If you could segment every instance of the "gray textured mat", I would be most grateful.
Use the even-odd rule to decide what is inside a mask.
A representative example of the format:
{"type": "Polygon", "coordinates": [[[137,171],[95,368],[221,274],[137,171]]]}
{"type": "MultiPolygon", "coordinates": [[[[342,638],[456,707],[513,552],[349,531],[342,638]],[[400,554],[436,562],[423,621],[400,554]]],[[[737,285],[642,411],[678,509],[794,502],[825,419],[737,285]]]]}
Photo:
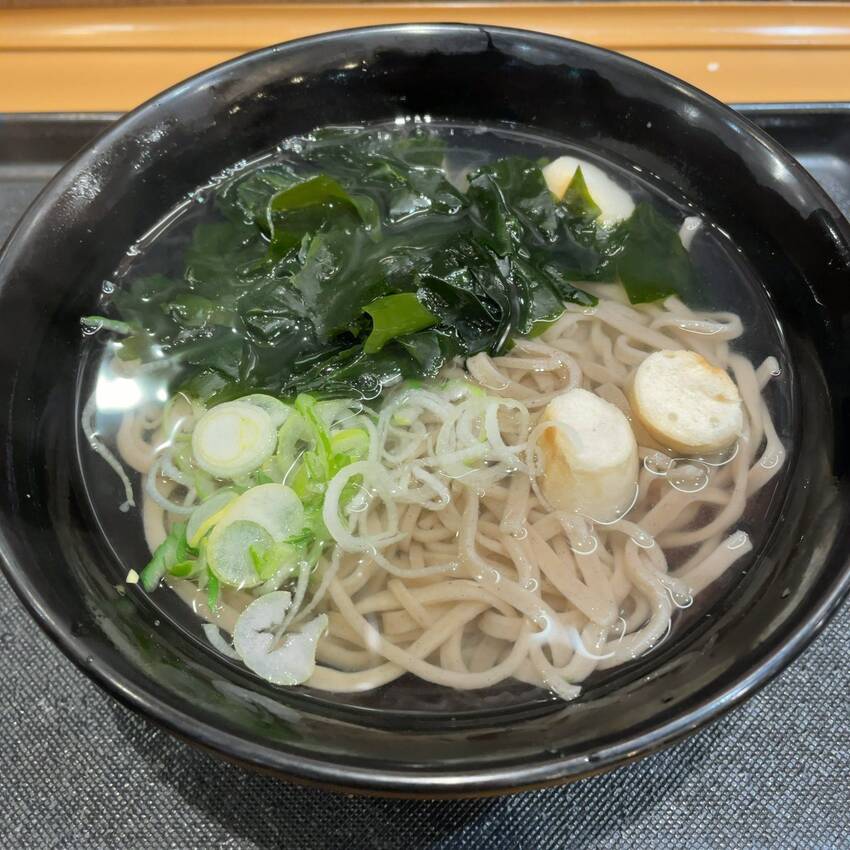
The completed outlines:
{"type": "Polygon", "coordinates": [[[451,848],[478,850],[565,848],[576,850],[672,848],[692,849],[799,848],[803,850],[850,848],[850,609],[845,605],[816,643],[788,670],[739,710],[670,750],[614,772],[566,787],[486,800],[421,802],[344,797],[255,775],[191,749],[114,702],[72,666],[35,626],[4,580],[0,579],[0,844],[4,848],[175,850],[226,848],[296,848],[300,850],[358,850],[362,848],[451,848]]]}

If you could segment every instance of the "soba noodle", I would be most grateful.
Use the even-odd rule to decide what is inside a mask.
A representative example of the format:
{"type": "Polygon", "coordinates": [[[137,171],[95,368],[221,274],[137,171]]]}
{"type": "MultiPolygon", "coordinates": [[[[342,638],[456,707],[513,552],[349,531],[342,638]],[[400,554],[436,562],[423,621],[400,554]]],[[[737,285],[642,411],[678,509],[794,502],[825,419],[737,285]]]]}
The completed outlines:
{"type": "MultiPolygon", "coordinates": [[[[779,367],[773,357],[756,367],[729,346],[744,331],[740,317],[727,312],[694,312],[673,296],[660,304],[631,306],[619,285],[585,286],[600,299],[596,308],[567,307],[563,316],[536,339],[521,339],[502,357],[480,353],[445,370],[446,391],[403,387],[390,394],[376,414],[357,409],[347,413],[369,423],[369,457],[340,471],[327,489],[326,518],[337,544],[324,554],[311,578],[303,570],[288,616],[293,627],[324,611],[329,627],[317,646],[318,665],[306,685],[331,692],[365,692],[409,674],[445,687],[465,690],[487,688],[512,679],[548,688],[564,699],[573,699],[590,673],[629,663],[665,639],[677,608],[684,608],[753,548],[747,533],[737,528],[749,498],[777,474],[786,456],[761,392],[779,367]],[[641,467],[634,505],[610,524],[552,509],[540,489],[537,441],[550,423],[541,423],[542,410],[551,399],[576,386],[590,390],[625,412],[637,437],[641,467]],[[690,349],[733,375],[743,400],[745,431],[725,457],[675,458],[653,440],[630,409],[627,389],[638,365],[654,350],[690,349]],[[360,501],[345,527],[333,499],[354,476],[362,476],[360,501]],[[460,412],[464,380],[484,390],[477,418],[460,412]]],[[[195,492],[160,450],[179,430],[191,426],[193,411],[170,412],[170,430],[149,411],[126,415],[116,441],[122,460],[146,478],[142,508],[146,541],[152,552],[196,502],[195,492]]],[[[171,587],[202,617],[232,634],[239,613],[257,597],[249,591],[223,590],[218,610],[210,610],[197,583],[170,578],[171,587]]]]}

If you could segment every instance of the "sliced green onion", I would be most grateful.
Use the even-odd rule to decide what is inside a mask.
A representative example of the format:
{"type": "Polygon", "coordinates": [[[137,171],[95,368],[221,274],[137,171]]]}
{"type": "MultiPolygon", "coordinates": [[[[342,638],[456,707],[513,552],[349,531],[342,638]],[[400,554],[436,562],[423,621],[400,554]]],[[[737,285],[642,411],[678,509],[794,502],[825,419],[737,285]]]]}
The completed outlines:
{"type": "Polygon", "coordinates": [[[266,530],[256,523],[245,520],[237,520],[226,525],[221,532],[216,528],[210,537],[207,546],[207,560],[209,568],[222,583],[239,588],[248,588],[259,584],[262,580],[254,566],[254,553],[264,553],[274,542],[266,530]]]}
{"type": "Polygon", "coordinates": [[[199,498],[203,500],[210,498],[217,491],[218,486],[213,478],[205,473],[200,471],[196,471],[193,476],[193,486],[199,498]]]}
{"type": "Polygon", "coordinates": [[[175,578],[191,578],[197,575],[202,571],[202,567],[197,560],[187,560],[177,563],[168,569],[168,573],[175,578]]]}
{"type": "Polygon", "coordinates": [[[331,399],[317,402],[315,403],[315,413],[328,428],[332,427],[341,413],[345,411],[351,411],[351,401],[343,399],[331,399]]]}
{"type": "Polygon", "coordinates": [[[296,685],[309,679],[315,669],[316,644],[328,627],[328,615],[322,614],[302,626],[300,632],[286,634],[279,646],[274,634],[275,629],[283,624],[291,602],[291,594],[286,591],[274,591],[258,598],[243,611],[236,623],[233,635],[235,649],[249,669],[266,680],[278,685],[296,685]]]}
{"type": "Polygon", "coordinates": [[[219,581],[212,571],[208,569],[207,574],[207,604],[211,611],[217,611],[219,606],[219,581]]]}
{"type": "Polygon", "coordinates": [[[263,563],[263,557],[266,551],[259,548],[253,544],[248,547],[248,552],[253,566],[259,577],[260,576],[263,563]]]}
{"type": "Polygon", "coordinates": [[[322,482],[327,481],[327,468],[322,459],[316,452],[306,452],[302,458],[310,478],[322,482]]]}
{"type": "Polygon", "coordinates": [[[192,480],[192,485],[201,500],[205,500],[218,490],[219,486],[213,477],[196,467],[192,460],[191,437],[186,434],[176,434],[175,439],[178,443],[182,440],[182,444],[172,452],[171,456],[174,464],[178,469],[192,480]]]}
{"type": "Polygon", "coordinates": [[[141,584],[148,593],[156,589],[166,572],[179,562],[185,561],[189,552],[185,534],[186,530],[186,523],[175,523],[165,540],[157,548],[151,560],[142,571],[140,576],[141,584]]]}
{"type": "Polygon", "coordinates": [[[334,433],[331,437],[331,446],[334,453],[343,453],[356,456],[363,459],[368,453],[369,445],[370,441],[369,434],[365,429],[359,428],[349,428],[334,433]]]}
{"type": "Polygon", "coordinates": [[[413,409],[409,406],[402,406],[392,414],[392,424],[401,427],[408,427],[413,424],[415,417],[413,409]]]}
{"type": "Polygon", "coordinates": [[[115,320],[100,316],[94,315],[82,317],[80,321],[83,325],[96,331],[101,329],[124,335],[129,335],[135,332],[132,326],[126,322],[115,320]]]}
{"type": "Polygon", "coordinates": [[[311,436],[311,431],[304,419],[299,413],[293,412],[278,430],[277,445],[275,459],[282,476],[286,476],[291,473],[305,447],[310,448],[313,443],[311,436]]]}
{"type": "Polygon", "coordinates": [[[182,392],[178,392],[170,397],[163,408],[162,419],[162,427],[165,434],[172,435],[175,440],[183,435],[180,427],[189,419],[202,416],[205,411],[204,405],[199,401],[191,398],[182,392]]]}
{"type": "Polygon", "coordinates": [[[330,461],[333,454],[328,429],[316,410],[317,402],[311,395],[301,394],[296,398],[295,403],[296,410],[301,414],[311,431],[316,444],[315,450],[318,457],[324,463],[326,470],[330,471],[330,461]]]}
{"type": "Polygon", "coordinates": [[[283,541],[299,531],[304,526],[304,508],[294,491],[283,484],[272,483],[255,486],[244,493],[227,508],[226,512],[217,523],[213,533],[218,533],[230,523],[240,520],[253,522],[265,529],[275,542],[283,541]]]}
{"type": "Polygon", "coordinates": [[[203,470],[216,477],[233,479],[252,472],[261,466],[274,452],[276,443],[276,433],[271,419],[266,411],[254,405],[238,401],[219,405],[206,412],[196,424],[192,437],[192,448],[195,460],[203,470]]]}
{"type": "Polygon", "coordinates": [[[299,547],[310,543],[315,537],[314,531],[308,527],[305,527],[302,531],[292,536],[283,542],[294,547],[299,547]]]}
{"type": "Polygon", "coordinates": [[[459,397],[469,396],[480,397],[487,397],[487,392],[483,388],[466,380],[454,378],[444,381],[442,385],[443,389],[456,392],[459,397]]]}
{"type": "Polygon", "coordinates": [[[238,401],[244,403],[248,403],[260,408],[268,414],[275,428],[279,428],[288,419],[292,412],[292,408],[280,400],[270,395],[257,393],[242,397],[238,401]]]}
{"type": "Polygon", "coordinates": [[[220,490],[200,504],[189,517],[186,527],[186,538],[189,545],[196,548],[202,539],[212,528],[221,516],[226,508],[238,497],[231,489],[220,490]]]}
{"type": "Polygon", "coordinates": [[[203,623],[202,628],[210,644],[216,649],[228,658],[236,659],[240,658],[228,641],[224,638],[216,625],[211,623],[203,623]]]}
{"type": "MultiPolygon", "coordinates": [[[[287,569],[290,574],[295,574],[298,560],[298,551],[296,547],[288,542],[279,542],[271,545],[261,552],[255,547],[251,547],[251,556],[254,568],[259,578],[264,582],[287,569]]],[[[281,575],[281,581],[285,577],[281,575]]]]}
{"type": "Polygon", "coordinates": [[[265,565],[265,555],[275,544],[282,543],[303,528],[305,516],[302,504],[292,489],[284,485],[271,483],[257,486],[246,491],[216,515],[215,524],[206,541],[206,554],[209,567],[223,583],[237,587],[253,587],[260,583],[278,568],[276,554],[270,555],[270,563],[265,565]]]}
{"type": "Polygon", "coordinates": [[[163,559],[158,549],[151,560],[142,571],[140,575],[140,580],[142,585],[147,592],[152,592],[159,584],[166,571],[166,567],[163,559]]]}

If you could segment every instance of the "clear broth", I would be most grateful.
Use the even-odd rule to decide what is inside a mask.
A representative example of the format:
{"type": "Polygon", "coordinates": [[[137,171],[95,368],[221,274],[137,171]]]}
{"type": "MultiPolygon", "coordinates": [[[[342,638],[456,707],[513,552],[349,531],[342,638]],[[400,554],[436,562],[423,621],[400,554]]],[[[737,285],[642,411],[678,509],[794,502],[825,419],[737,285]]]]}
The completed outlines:
{"type": "MultiPolygon", "coordinates": [[[[699,276],[699,290],[689,307],[736,312],[744,321],[744,335],[732,345],[756,365],[769,356],[777,357],[783,373],[769,385],[765,395],[779,436],[787,450],[790,446],[791,415],[790,366],[781,328],[766,292],[741,254],[722,231],[705,218],[691,243],[690,254],[699,276]]],[[[570,143],[520,128],[429,123],[429,129],[446,140],[448,172],[454,175],[506,155],[548,159],[567,153],[596,163],[630,191],[635,200],[646,199],[675,219],[701,214],[686,199],[634,165],[609,159],[570,143]]],[[[196,225],[221,215],[214,208],[214,192],[227,181],[263,166],[297,158],[297,145],[290,140],[249,163],[241,162],[196,190],[131,246],[112,279],[103,283],[103,310],[112,292],[136,276],[156,274],[182,275],[184,252],[196,225]]],[[[374,691],[360,694],[329,694],[300,688],[317,700],[372,710],[458,717],[548,702],[555,698],[541,689],[511,680],[485,691],[455,691],[407,675],[374,691]]],[[[159,368],[133,380],[115,375],[110,366],[112,355],[104,333],[95,333],[86,341],[80,383],[80,408],[96,386],[96,431],[112,449],[122,416],[140,405],[165,402],[174,372],[159,368]]],[[[150,558],[143,534],[140,508],[120,511],[125,494],[118,479],[80,437],[83,477],[96,519],[116,558],[115,583],[120,584],[131,569],[139,571],[150,558]]],[[[764,518],[775,516],[774,509],[785,475],[779,474],[747,503],[745,514],[737,526],[751,535],[753,552],[702,593],[692,607],[675,613],[671,633],[649,653],[650,662],[676,650],[677,643],[736,586],[755,559],[772,526],[764,518]]],[[[150,597],[161,617],[169,619],[213,653],[201,629],[202,620],[169,589],[163,586],[150,597]]],[[[638,675],[647,657],[609,671],[595,673],[582,687],[582,701],[638,675]]],[[[140,475],[131,472],[137,503],[141,501],[140,475]]],[[[386,129],[403,132],[397,122],[386,129]]]]}

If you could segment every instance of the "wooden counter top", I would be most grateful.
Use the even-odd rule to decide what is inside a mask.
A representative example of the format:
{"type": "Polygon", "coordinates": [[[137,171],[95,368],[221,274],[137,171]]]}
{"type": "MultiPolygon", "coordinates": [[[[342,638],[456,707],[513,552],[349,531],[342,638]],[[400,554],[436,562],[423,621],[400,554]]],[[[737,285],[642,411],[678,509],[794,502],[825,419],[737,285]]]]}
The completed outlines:
{"type": "Polygon", "coordinates": [[[195,5],[5,9],[0,15],[0,111],[123,111],[193,73],[251,49],[328,30],[382,23],[455,21],[515,26],[549,32],[608,47],[667,70],[728,101],[850,100],[850,5],[840,3],[560,3],[323,3],[267,5],[195,5]]]}

